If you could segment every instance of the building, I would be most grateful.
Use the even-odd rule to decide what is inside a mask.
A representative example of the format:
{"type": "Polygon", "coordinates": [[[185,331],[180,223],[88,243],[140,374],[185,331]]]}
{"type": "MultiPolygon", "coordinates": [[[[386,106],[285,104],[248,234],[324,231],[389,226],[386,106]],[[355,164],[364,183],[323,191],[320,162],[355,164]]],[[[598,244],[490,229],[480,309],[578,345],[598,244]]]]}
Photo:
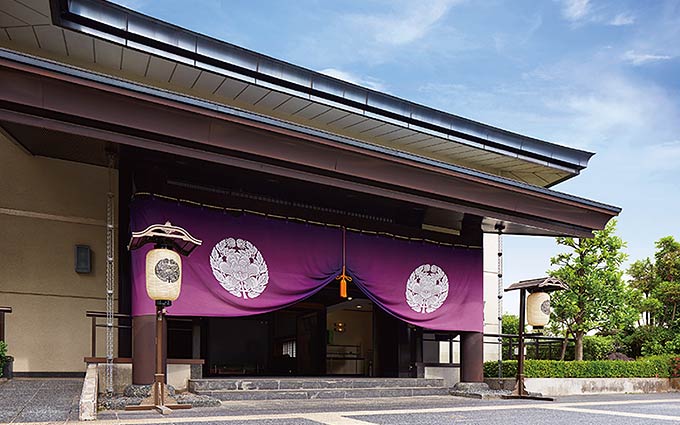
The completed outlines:
{"type": "MultiPolygon", "coordinates": [[[[132,329],[118,328],[114,349],[116,357],[133,359],[135,383],[150,383],[153,374],[152,319],[143,290],[139,254],[127,251],[130,232],[161,218],[182,226],[206,243],[186,260],[191,268],[179,301],[169,309],[168,352],[170,358],[204,360],[203,375],[248,374],[411,376],[437,372],[459,362],[447,340],[460,338],[461,380],[481,380],[483,328],[496,332],[496,234],[590,236],[621,209],[552,190],[552,186],[579,174],[593,154],[502,130],[355,85],[182,29],[106,2],[90,0],[8,0],[0,6],[0,232],[0,304],[14,308],[7,320],[7,340],[17,373],[82,373],[91,350],[91,327],[85,311],[106,311],[107,223],[114,222],[115,308],[119,314],[133,314],[132,329]],[[229,240],[243,240],[267,263],[233,285],[234,270],[226,258],[231,252],[238,261],[257,261],[234,252],[229,240]],[[339,297],[336,277],[345,263],[352,278],[347,299],[339,297]],[[76,246],[93,267],[76,272],[73,264],[76,246]],[[428,291],[412,286],[428,275],[428,291]],[[264,278],[244,292],[246,278],[264,278]],[[207,262],[214,251],[216,264],[207,262]]],[[[107,351],[102,329],[95,348],[100,357],[107,351]]]]}

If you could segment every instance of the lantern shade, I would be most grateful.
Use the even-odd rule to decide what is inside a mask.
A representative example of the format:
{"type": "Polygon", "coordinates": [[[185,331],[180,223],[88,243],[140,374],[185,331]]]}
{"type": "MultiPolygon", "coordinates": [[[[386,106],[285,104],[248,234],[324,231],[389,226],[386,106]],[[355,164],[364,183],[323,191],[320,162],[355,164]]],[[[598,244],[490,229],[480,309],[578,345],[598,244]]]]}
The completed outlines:
{"type": "Polygon", "coordinates": [[[533,292],[528,296],[527,301],[526,313],[527,315],[527,323],[535,328],[539,327],[543,327],[549,322],[550,312],[550,297],[548,293],[544,292],[533,292]]]}
{"type": "Polygon", "coordinates": [[[181,258],[179,254],[169,249],[163,248],[157,248],[149,251],[146,257],[146,287],[148,296],[152,299],[158,301],[175,301],[179,296],[181,288],[182,268],[181,258]]]}

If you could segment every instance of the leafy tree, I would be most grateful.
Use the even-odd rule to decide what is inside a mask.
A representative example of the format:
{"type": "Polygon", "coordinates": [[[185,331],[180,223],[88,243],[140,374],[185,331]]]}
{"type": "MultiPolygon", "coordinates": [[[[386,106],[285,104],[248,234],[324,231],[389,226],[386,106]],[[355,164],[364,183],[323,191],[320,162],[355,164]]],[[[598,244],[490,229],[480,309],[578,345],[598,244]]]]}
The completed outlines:
{"type": "Polygon", "coordinates": [[[629,284],[637,294],[637,299],[634,304],[639,313],[645,317],[645,324],[651,326],[660,326],[670,328],[680,326],[680,313],[677,309],[680,305],[680,243],[670,236],[659,239],[655,244],[656,250],[653,263],[649,258],[632,263],[628,270],[628,274],[631,278],[629,284]]]}
{"type": "Polygon", "coordinates": [[[517,335],[519,330],[519,318],[517,315],[507,314],[502,315],[502,333],[505,334],[517,335]]]}
{"type": "Polygon", "coordinates": [[[680,304],[680,242],[675,241],[673,237],[667,236],[656,242],[655,264],[656,286],[652,290],[651,296],[657,299],[661,304],[660,315],[657,325],[675,326],[678,313],[678,304],[680,304]]]}
{"type": "Polygon", "coordinates": [[[634,306],[645,318],[645,324],[652,324],[654,317],[659,311],[662,306],[659,305],[656,299],[651,297],[652,292],[657,287],[657,282],[654,264],[648,257],[647,259],[637,261],[631,264],[627,272],[630,277],[629,284],[635,292],[635,301],[634,306]]]}
{"type": "Polygon", "coordinates": [[[568,289],[551,293],[552,320],[560,324],[566,336],[573,335],[575,339],[575,360],[583,360],[583,337],[591,330],[607,332],[632,325],[638,317],[637,313],[630,305],[632,295],[622,279],[621,265],[627,256],[620,250],[626,245],[621,238],[614,235],[616,222],[612,219],[603,230],[594,232],[593,238],[581,238],[561,237],[556,239],[559,245],[569,248],[568,251],[551,258],[551,265],[559,267],[549,273],[568,285],[568,289]]]}

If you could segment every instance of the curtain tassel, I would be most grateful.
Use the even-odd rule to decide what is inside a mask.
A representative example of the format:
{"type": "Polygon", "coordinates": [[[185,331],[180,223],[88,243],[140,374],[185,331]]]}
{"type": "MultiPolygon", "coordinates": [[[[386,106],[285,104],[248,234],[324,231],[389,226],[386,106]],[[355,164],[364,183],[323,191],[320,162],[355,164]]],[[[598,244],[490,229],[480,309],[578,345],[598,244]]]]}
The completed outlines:
{"type": "Polygon", "coordinates": [[[343,240],[342,241],[343,244],[342,249],[342,274],[336,277],[336,280],[339,280],[340,290],[340,298],[348,298],[347,287],[347,282],[352,282],[352,277],[346,274],[346,230],[343,226],[342,231],[343,240]]]}
{"type": "Polygon", "coordinates": [[[340,281],[340,297],[342,298],[346,298],[348,297],[347,290],[347,282],[351,282],[352,281],[352,277],[347,275],[346,274],[345,266],[343,266],[343,270],[341,275],[337,276],[336,279],[340,281]]]}

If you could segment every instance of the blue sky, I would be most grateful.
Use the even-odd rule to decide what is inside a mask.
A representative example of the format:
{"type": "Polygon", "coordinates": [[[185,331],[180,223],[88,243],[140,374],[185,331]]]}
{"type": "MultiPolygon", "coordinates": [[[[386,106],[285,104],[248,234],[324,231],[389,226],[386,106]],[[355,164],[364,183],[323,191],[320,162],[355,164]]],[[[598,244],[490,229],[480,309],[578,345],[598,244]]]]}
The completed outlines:
{"type": "MultiPolygon", "coordinates": [[[[128,0],[118,2],[148,15],[293,63],[465,117],[538,138],[596,152],[583,174],[554,188],[622,207],[618,232],[628,244],[629,262],[653,255],[655,240],[670,234],[680,239],[680,168],[680,1],[512,0],[463,1],[459,0],[366,0],[228,1],[128,0]]],[[[505,283],[544,275],[558,247],[551,238],[505,237],[505,283]]],[[[506,310],[515,311],[516,300],[506,299],[506,310]]]]}

